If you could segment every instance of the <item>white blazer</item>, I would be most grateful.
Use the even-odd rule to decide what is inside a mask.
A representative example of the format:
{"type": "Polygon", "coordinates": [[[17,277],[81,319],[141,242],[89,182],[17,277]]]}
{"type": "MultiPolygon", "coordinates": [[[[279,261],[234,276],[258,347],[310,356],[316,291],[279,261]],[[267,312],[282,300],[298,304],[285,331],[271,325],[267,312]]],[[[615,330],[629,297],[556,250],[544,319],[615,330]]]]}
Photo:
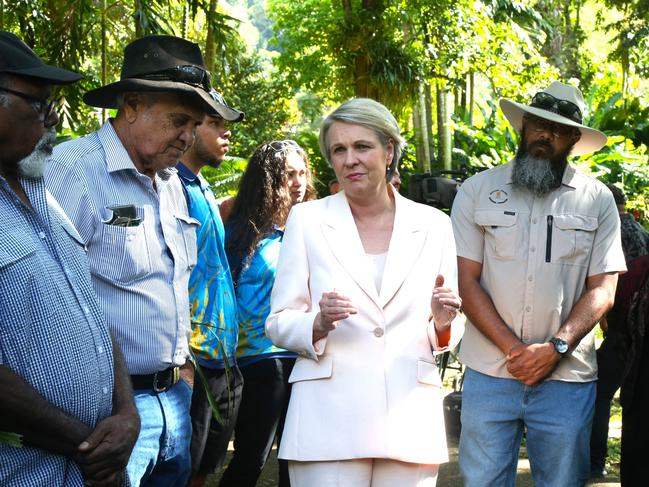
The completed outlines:
{"type": "Polygon", "coordinates": [[[455,247],[450,220],[445,214],[433,208],[413,202],[395,193],[395,219],[380,291],[376,291],[371,264],[365,253],[345,195],[341,192],[333,196],[295,206],[289,215],[281,249],[271,301],[271,312],[266,323],[266,333],[276,345],[300,354],[289,380],[293,386],[279,454],[279,458],[306,461],[328,461],[358,458],[386,458],[422,464],[438,464],[448,461],[442,405],[441,383],[431,348],[438,348],[433,324],[429,321],[431,296],[437,274],[443,274],[449,287],[456,288],[457,277],[455,247]],[[335,290],[348,296],[359,312],[339,322],[337,328],[313,346],[312,327],[322,293],[335,290]]]}

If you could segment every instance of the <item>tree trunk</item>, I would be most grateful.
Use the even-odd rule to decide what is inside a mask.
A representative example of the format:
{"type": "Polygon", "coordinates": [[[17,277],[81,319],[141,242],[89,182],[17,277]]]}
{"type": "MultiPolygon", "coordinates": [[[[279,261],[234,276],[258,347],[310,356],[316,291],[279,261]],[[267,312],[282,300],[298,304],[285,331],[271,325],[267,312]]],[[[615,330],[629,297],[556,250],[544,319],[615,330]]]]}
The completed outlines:
{"type": "Polygon", "coordinates": [[[450,170],[452,165],[452,154],[451,141],[449,103],[449,91],[447,87],[441,87],[438,81],[437,88],[437,108],[438,130],[438,138],[439,142],[438,149],[438,159],[440,168],[444,170],[450,170]]]}
{"type": "Polygon", "coordinates": [[[432,162],[435,146],[434,148],[433,115],[433,98],[430,83],[426,82],[425,85],[425,102],[426,130],[428,142],[428,169],[432,170],[432,162]]]}
{"type": "Polygon", "coordinates": [[[420,173],[426,172],[425,155],[421,133],[422,135],[421,115],[420,104],[415,101],[413,108],[413,125],[414,131],[415,153],[416,159],[415,168],[415,172],[420,173]]]}
{"type": "Polygon", "coordinates": [[[184,38],[188,37],[187,36],[188,23],[189,11],[189,4],[186,2],[183,7],[183,14],[182,18],[181,35],[184,38]]]}
{"type": "Polygon", "coordinates": [[[474,101],[475,101],[474,97],[475,79],[475,74],[472,70],[469,74],[469,88],[470,92],[469,101],[469,108],[468,125],[473,127],[474,109],[474,101]]]}
{"type": "Polygon", "coordinates": [[[210,0],[207,15],[208,21],[208,25],[206,38],[205,57],[205,61],[207,68],[210,72],[214,71],[215,62],[214,43],[214,32],[212,20],[215,14],[217,5],[217,0],[210,0]]]}
{"type": "Polygon", "coordinates": [[[431,172],[431,156],[429,142],[427,116],[428,108],[426,103],[425,88],[424,83],[420,83],[418,93],[418,102],[420,115],[419,122],[421,127],[420,134],[422,147],[423,151],[422,172],[431,172]]]}
{"type": "Polygon", "coordinates": [[[144,35],[143,28],[140,16],[141,16],[141,0],[135,0],[134,18],[135,24],[135,38],[139,38],[144,35]]]}
{"type": "Polygon", "coordinates": [[[0,0],[0,30],[3,30],[4,28],[4,0],[0,0]]]}
{"type": "MultiPolygon", "coordinates": [[[[107,9],[106,0],[102,0],[101,3],[101,73],[101,86],[105,86],[107,83],[107,45],[106,47],[107,35],[106,10],[107,9]]],[[[101,115],[102,125],[106,120],[106,109],[102,109],[101,115]]]]}

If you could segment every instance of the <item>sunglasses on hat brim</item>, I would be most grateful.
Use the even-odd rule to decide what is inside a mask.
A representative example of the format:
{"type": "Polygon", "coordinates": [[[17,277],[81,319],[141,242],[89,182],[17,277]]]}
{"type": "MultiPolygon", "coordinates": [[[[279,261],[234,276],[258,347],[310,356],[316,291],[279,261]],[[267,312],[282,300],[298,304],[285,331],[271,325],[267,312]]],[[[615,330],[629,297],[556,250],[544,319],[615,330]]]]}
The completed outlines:
{"type": "Polygon", "coordinates": [[[570,119],[580,124],[582,123],[582,113],[578,106],[570,101],[559,99],[548,93],[544,92],[539,92],[532,98],[531,107],[539,108],[556,113],[570,119]]]}

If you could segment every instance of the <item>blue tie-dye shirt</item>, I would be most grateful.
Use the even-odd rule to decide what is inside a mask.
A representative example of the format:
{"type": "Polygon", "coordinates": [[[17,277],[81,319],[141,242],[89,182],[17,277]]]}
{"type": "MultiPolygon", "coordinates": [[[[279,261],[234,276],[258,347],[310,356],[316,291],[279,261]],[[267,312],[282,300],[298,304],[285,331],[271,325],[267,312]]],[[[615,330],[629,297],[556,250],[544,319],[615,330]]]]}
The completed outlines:
{"type": "Polygon", "coordinates": [[[265,322],[270,310],[270,301],[271,293],[275,279],[276,268],[283,235],[282,230],[276,230],[261,240],[247,267],[242,269],[236,289],[237,302],[239,317],[239,341],[237,349],[237,360],[240,365],[244,365],[263,359],[279,357],[297,357],[294,353],[275,346],[265,334],[265,322]]]}
{"type": "Polygon", "coordinates": [[[180,162],[176,167],[186,192],[189,215],[198,220],[201,224],[197,231],[197,245],[198,255],[197,264],[190,276],[189,285],[192,332],[190,345],[200,363],[211,368],[224,368],[224,351],[229,359],[229,364],[234,364],[238,335],[237,308],[231,274],[224,248],[224,228],[215,198],[207,181],[200,175],[196,175],[180,162]]]}

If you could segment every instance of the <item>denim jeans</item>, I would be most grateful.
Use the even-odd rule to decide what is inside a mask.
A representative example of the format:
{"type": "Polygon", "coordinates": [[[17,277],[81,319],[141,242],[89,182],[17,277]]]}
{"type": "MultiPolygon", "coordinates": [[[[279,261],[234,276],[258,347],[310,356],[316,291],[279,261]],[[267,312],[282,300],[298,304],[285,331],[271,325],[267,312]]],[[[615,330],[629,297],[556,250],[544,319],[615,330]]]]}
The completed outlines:
{"type": "Polygon", "coordinates": [[[533,480],[536,487],[581,487],[587,482],[589,475],[589,444],[596,387],[595,382],[582,383],[548,380],[534,386],[527,386],[516,380],[488,376],[467,368],[464,384],[461,416],[462,426],[460,444],[459,464],[465,487],[514,487],[517,467],[519,449],[524,430],[533,480]]]}
{"type": "Polygon", "coordinates": [[[182,379],[167,391],[157,394],[151,390],[134,390],[135,404],[140,415],[141,427],[139,435],[127,466],[127,473],[133,486],[170,487],[184,487],[188,480],[191,465],[190,456],[191,423],[189,416],[192,388],[182,379]]]}

